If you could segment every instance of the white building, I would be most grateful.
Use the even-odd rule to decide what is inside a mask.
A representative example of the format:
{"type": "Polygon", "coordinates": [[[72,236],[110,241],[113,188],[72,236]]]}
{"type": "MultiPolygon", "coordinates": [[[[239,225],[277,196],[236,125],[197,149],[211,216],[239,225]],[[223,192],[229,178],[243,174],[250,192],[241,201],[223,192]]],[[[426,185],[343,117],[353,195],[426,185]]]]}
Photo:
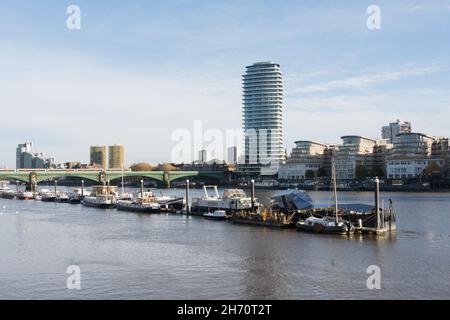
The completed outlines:
{"type": "Polygon", "coordinates": [[[278,177],[279,179],[290,180],[299,180],[308,178],[308,172],[314,176],[318,176],[319,169],[323,168],[329,172],[331,150],[329,146],[324,144],[312,141],[295,141],[296,146],[292,149],[291,156],[285,163],[281,163],[279,168],[278,177]]]}
{"type": "Polygon", "coordinates": [[[377,144],[377,141],[373,139],[360,136],[345,136],[341,137],[343,144],[337,147],[335,153],[336,179],[353,179],[357,178],[356,170],[358,165],[365,165],[366,158],[369,158],[371,163],[373,161],[368,156],[373,154],[374,148],[377,144]]]}
{"type": "Polygon", "coordinates": [[[313,172],[316,177],[317,173],[320,168],[320,164],[316,163],[282,163],[279,168],[278,177],[279,179],[290,180],[299,180],[308,178],[307,171],[313,172]]]}
{"type": "Polygon", "coordinates": [[[436,163],[439,167],[444,168],[446,163],[445,159],[439,159],[422,157],[414,159],[412,158],[399,160],[387,160],[387,177],[391,179],[398,179],[413,178],[419,176],[423,174],[425,169],[432,163],[436,163]]]}
{"type": "Polygon", "coordinates": [[[239,165],[239,171],[256,175],[272,175],[277,174],[280,161],[284,160],[283,133],[283,82],[282,75],[279,64],[268,62],[260,62],[246,67],[246,71],[243,77],[243,128],[245,132],[245,158],[244,163],[239,165]]]}
{"type": "Polygon", "coordinates": [[[392,151],[386,160],[386,174],[388,178],[392,179],[413,178],[422,175],[424,171],[430,163],[434,162],[440,167],[445,168],[445,159],[432,157],[432,146],[436,139],[433,137],[420,133],[402,133],[398,135],[392,151]]]}

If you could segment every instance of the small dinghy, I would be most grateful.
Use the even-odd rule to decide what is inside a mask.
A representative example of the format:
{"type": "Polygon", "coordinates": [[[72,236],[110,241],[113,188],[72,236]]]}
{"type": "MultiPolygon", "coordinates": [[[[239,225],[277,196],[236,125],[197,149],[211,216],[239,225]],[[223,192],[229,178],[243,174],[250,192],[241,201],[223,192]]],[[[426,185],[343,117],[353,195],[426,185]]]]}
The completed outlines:
{"type": "Polygon", "coordinates": [[[303,220],[299,220],[296,225],[297,231],[302,231],[319,233],[330,234],[348,234],[353,232],[353,228],[352,224],[346,221],[337,221],[333,218],[327,217],[320,218],[314,217],[309,217],[303,220]]]}
{"type": "Polygon", "coordinates": [[[215,210],[215,211],[211,213],[212,212],[204,213],[203,216],[204,218],[214,220],[225,220],[228,218],[225,210],[215,210]]]}

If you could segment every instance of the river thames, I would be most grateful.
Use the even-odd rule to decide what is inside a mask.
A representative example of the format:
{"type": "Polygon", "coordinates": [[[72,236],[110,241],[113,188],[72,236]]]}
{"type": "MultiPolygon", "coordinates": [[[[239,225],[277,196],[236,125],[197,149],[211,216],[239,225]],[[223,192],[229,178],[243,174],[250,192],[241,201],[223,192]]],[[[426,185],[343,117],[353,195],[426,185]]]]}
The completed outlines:
{"type": "MultiPolygon", "coordinates": [[[[165,214],[157,215],[140,214],[90,208],[62,203],[47,203],[35,201],[0,200],[0,299],[450,299],[450,193],[382,193],[382,200],[392,199],[396,210],[398,230],[394,235],[381,237],[355,235],[349,236],[335,236],[299,233],[294,230],[281,230],[262,227],[234,225],[228,222],[211,221],[198,217],[165,214]],[[76,264],[81,270],[81,290],[66,289],[66,268],[76,264]],[[368,290],[367,285],[367,268],[371,265],[378,265],[381,271],[381,290],[368,290]]],[[[373,194],[369,192],[338,194],[341,202],[373,203],[373,194]]],[[[309,192],[316,202],[331,202],[330,192],[309,192]]],[[[270,191],[256,193],[261,201],[267,201],[270,191]]],[[[184,195],[183,189],[169,189],[164,193],[184,195]]],[[[191,190],[191,196],[198,196],[202,190],[191,190]]]]}

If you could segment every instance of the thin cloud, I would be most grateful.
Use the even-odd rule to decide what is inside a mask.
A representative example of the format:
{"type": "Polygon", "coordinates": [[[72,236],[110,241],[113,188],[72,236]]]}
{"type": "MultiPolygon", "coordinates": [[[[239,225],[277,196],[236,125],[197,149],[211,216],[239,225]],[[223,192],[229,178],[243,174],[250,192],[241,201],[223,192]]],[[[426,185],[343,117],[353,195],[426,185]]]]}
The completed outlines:
{"type": "Polygon", "coordinates": [[[336,89],[355,89],[372,86],[381,85],[388,82],[395,81],[410,77],[427,75],[436,73],[441,69],[436,66],[428,66],[426,67],[412,67],[399,71],[393,71],[360,75],[361,76],[352,77],[340,80],[334,80],[318,84],[309,85],[292,91],[295,92],[308,93],[315,92],[324,92],[336,89]]]}
{"type": "Polygon", "coordinates": [[[380,94],[367,94],[324,96],[307,95],[300,97],[286,99],[285,118],[285,146],[289,149],[294,145],[294,141],[301,140],[314,140],[329,143],[339,143],[341,135],[352,134],[357,134],[379,139],[381,126],[400,118],[412,122],[413,131],[440,136],[449,136],[449,131],[447,121],[450,117],[450,93],[443,89],[413,87],[380,94]]]}
{"type": "MultiPolygon", "coordinates": [[[[33,52],[33,56],[4,52],[0,52],[0,65],[4,64],[8,72],[0,74],[0,100],[5,109],[2,115],[4,133],[0,141],[0,145],[6,150],[13,150],[18,143],[31,140],[36,144],[36,150],[46,151],[48,155],[54,156],[58,162],[77,161],[87,162],[89,157],[88,148],[91,144],[104,144],[123,143],[126,148],[126,164],[142,161],[148,161],[154,163],[169,161],[172,147],[171,135],[174,130],[181,128],[191,130],[193,121],[202,118],[205,130],[210,128],[227,129],[231,124],[240,126],[240,112],[228,112],[231,105],[240,111],[240,79],[230,79],[226,77],[219,77],[219,70],[206,75],[202,72],[194,72],[175,78],[159,73],[131,72],[118,67],[110,67],[87,55],[81,59],[66,52],[50,53],[44,50],[23,50],[23,52],[33,52]],[[27,121],[27,130],[24,130],[24,114],[34,121],[27,121]]],[[[0,164],[14,167],[14,151],[0,154],[0,164]]]]}

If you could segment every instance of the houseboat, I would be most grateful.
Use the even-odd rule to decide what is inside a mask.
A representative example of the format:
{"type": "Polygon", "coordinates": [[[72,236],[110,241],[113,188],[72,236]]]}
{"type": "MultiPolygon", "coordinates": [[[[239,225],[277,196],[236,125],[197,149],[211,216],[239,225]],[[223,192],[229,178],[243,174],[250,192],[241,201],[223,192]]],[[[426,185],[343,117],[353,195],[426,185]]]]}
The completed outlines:
{"type": "Polygon", "coordinates": [[[224,210],[228,215],[235,211],[248,210],[259,206],[255,197],[252,205],[252,198],[247,196],[245,192],[241,189],[225,189],[222,196],[219,196],[217,186],[203,186],[204,195],[201,198],[192,198],[191,214],[196,215],[202,215],[209,212],[217,210],[224,210]],[[212,193],[211,193],[207,190],[212,190],[212,193]]]}
{"type": "Polygon", "coordinates": [[[117,191],[116,193],[117,186],[101,185],[99,186],[92,186],[92,190],[90,195],[85,197],[82,201],[83,206],[92,207],[106,209],[115,208],[117,205],[117,191]]]}
{"type": "Polygon", "coordinates": [[[129,198],[126,200],[117,200],[117,209],[122,211],[126,211],[146,213],[159,213],[161,210],[160,204],[158,203],[156,198],[152,192],[144,192],[142,187],[141,191],[137,197],[129,198]]]}

